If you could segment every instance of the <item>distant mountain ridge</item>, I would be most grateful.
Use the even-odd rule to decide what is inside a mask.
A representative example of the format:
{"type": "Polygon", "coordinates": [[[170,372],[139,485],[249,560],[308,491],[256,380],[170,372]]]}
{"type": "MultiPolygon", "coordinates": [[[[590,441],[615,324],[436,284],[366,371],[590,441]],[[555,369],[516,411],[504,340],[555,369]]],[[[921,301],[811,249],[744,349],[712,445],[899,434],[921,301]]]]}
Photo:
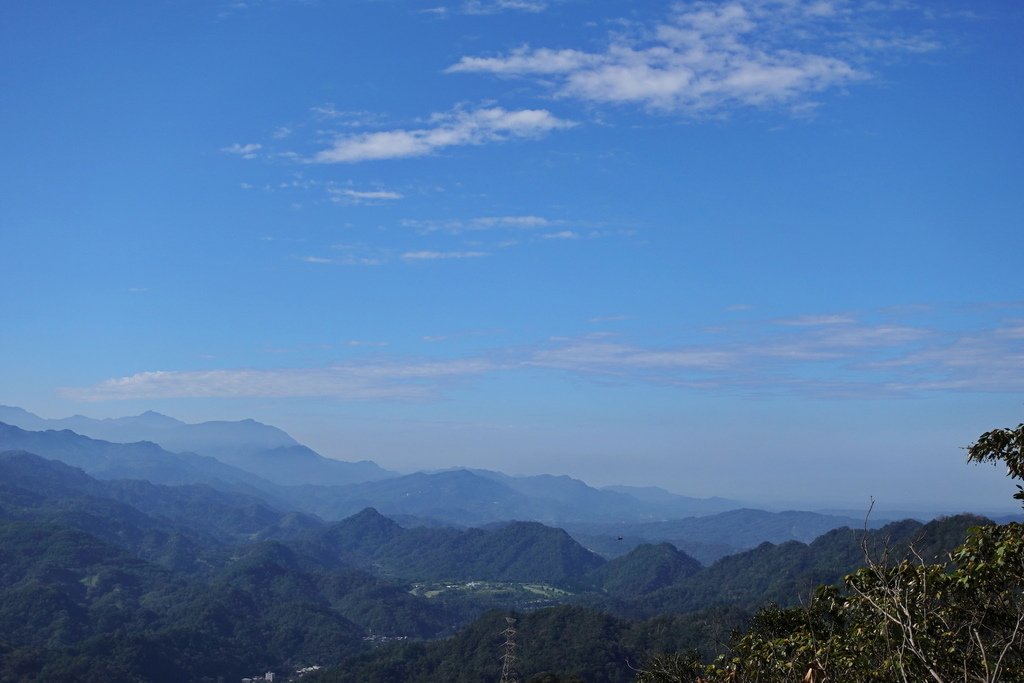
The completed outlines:
{"type": "Polygon", "coordinates": [[[740,503],[734,500],[716,496],[705,498],[699,498],[679,495],[656,486],[635,486],[613,485],[604,487],[600,490],[614,492],[627,495],[639,500],[660,505],[672,511],[672,516],[687,517],[714,514],[743,507],[740,503]]]}
{"type": "Polygon", "coordinates": [[[211,457],[188,453],[172,453],[151,442],[115,443],[90,438],[69,430],[30,431],[0,422],[0,450],[22,450],[78,467],[98,479],[139,479],[169,485],[203,483],[222,490],[266,495],[268,482],[253,474],[231,466],[211,457]]]}
{"type": "Polygon", "coordinates": [[[17,407],[0,406],[0,422],[33,431],[68,430],[94,439],[118,443],[152,442],[173,453],[193,453],[214,458],[279,484],[288,485],[310,484],[341,485],[384,479],[396,475],[367,460],[350,462],[326,458],[298,442],[281,429],[250,419],[238,421],[212,421],[190,424],[150,410],[137,416],[103,419],[95,419],[78,415],[61,419],[45,419],[17,407]]]}
{"type": "MultiPolygon", "coordinates": [[[[722,557],[755,547],[763,542],[782,543],[789,541],[808,543],[830,530],[843,527],[858,528],[864,525],[863,519],[805,511],[770,512],[756,509],[741,508],[710,515],[677,519],[613,524],[598,521],[569,523],[565,527],[573,536],[587,547],[608,556],[620,555],[641,544],[668,542],[709,565],[722,557]]],[[[873,519],[869,524],[873,528],[883,525],[887,520],[873,519]]]]}
{"type": "Polygon", "coordinates": [[[63,461],[101,479],[140,479],[159,484],[205,484],[221,490],[253,496],[282,511],[294,510],[332,520],[343,519],[371,506],[386,514],[434,520],[434,525],[474,526],[511,520],[534,521],[565,528],[589,549],[613,558],[640,544],[668,541],[705,563],[765,540],[808,539],[831,528],[855,524],[851,519],[806,513],[771,513],[756,511],[666,521],[659,505],[631,499],[627,494],[595,489],[566,476],[510,477],[499,473],[464,470],[414,474],[349,485],[289,485],[263,477],[208,456],[170,452],[149,441],[123,444],[93,439],[68,430],[35,432],[0,423],[0,450],[22,450],[63,461]],[[808,527],[795,535],[803,523],[808,527]]]}
{"type": "Polygon", "coordinates": [[[491,470],[471,469],[473,473],[502,482],[514,490],[529,496],[552,499],[567,505],[598,507],[609,515],[630,511],[642,510],[647,517],[665,519],[706,515],[741,507],[740,503],[722,498],[695,498],[678,495],[656,487],[641,487],[615,486],[595,488],[580,480],[564,475],[545,474],[528,476],[512,476],[491,470]]]}
{"type": "MultiPolygon", "coordinates": [[[[581,506],[577,503],[523,495],[493,477],[484,477],[465,469],[430,474],[420,473],[346,485],[289,484],[279,478],[264,477],[212,457],[193,453],[172,453],[152,442],[116,443],[90,438],[69,430],[30,431],[0,422],[0,450],[23,450],[67,463],[101,479],[140,479],[159,484],[206,484],[222,490],[257,496],[281,509],[293,509],[316,514],[326,519],[342,519],[371,506],[387,513],[429,518],[458,525],[476,525],[515,519],[552,523],[568,519],[651,519],[641,504],[612,506],[581,506]]],[[[578,481],[566,479],[570,487],[587,490],[601,498],[608,497],[628,499],[618,494],[603,494],[578,481]]]]}
{"type": "Polygon", "coordinates": [[[593,488],[581,481],[567,476],[541,475],[515,477],[487,470],[457,468],[431,472],[419,472],[389,479],[339,487],[302,487],[304,504],[324,518],[335,519],[349,516],[366,507],[374,507],[384,515],[420,517],[457,525],[479,525],[510,520],[530,520],[556,526],[574,523],[603,523],[614,524],[655,522],[670,519],[671,509],[657,503],[647,503],[622,493],[593,488]]]}
{"type": "MultiPolygon", "coordinates": [[[[512,476],[491,470],[464,468],[408,475],[413,478],[389,487],[384,480],[400,478],[398,474],[384,469],[369,460],[349,462],[326,458],[300,443],[279,428],[250,419],[235,421],[209,421],[191,424],[150,410],[135,416],[99,419],[79,415],[58,419],[45,419],[18,407],[0,406],[0,422],[31,431],[68,430],[93,439],[125,444],[147,441],[173,453],[192,453],[211,457],[279,485],[328,487],[380,482],[379,486],[367,486],[366,496],[349,489],[335,505],[317,508],[321,514],[345,516],[368,506],[379,506],[389,514],[431,517],[459,524],[487,523],[504,519],[531,519],[553,523],[568,520],[661,520],[712,514],[741,506],[737,502],[721,498],[690,498],[652,487],[616,487],[594,488],[579,480],[563,475],[512,476]],[[436,497],[430,502],[418,492],[431,489],[435,494],[458,493],[458,505],[439,505],[436,497]],[[497,495],[488,503],[479,499],[485,490],[497,495]],[[462,471],[476,475],[472,480],[454,472],[462,471]],[[495,482],[505,488],[496,489],[483,480],[495,482]],[[406,500],[388,500],[396,489],[395,496],[406,500]]],[[[326,497],[313,492],[314,500],[326,497]]]]}
{"type": "MultiPolygon", "coordinates": [[[[450,468],[444,470],[419,473],[439,480],[459,478],[479,484],[481,479],[501,485],[517,495],[509,496],[506,492],[508,514],[504,519],[531,519],[556,524],[572,521],[603,521],[611,520],[658,521],[687,516],[698,516],[740,507],[739,503],[721,498],[700,499],[682,496],[659,489],[663,494],[660,499],[649,499],[629,493],[630,487],[611,487],[595,488],[580,480],[566,475],[543,474],[514,476],[491,470],[474,468],[450,468]],[[533,514],[527,517],[515,511],[526,506],[533,514]]],[[[412,514],[407,510],[388,510],[386,514],[412,514]]],[[[494,518],[486,521],[497,521],[502,518],[494,518]]],[[[397,480],[392,485],[401,486],[397,480]]]]}
{"type": "MultiPolygon", "coordinates": [[[[724,499],[694,499],[655,489],[599,489],[565,475],[512,476],[489,470],[463,468],[401,476],[383,469],[371,461],[345,462],[322,457],[280,429],[249,419],[237,421],[212,421],[190,424],[151,410],[135,416],[95,419],[78,415],[60,419],[45,419],[18,407],[0,406],[0,422],[28,431],[69,431],[94,440],[127,445],[147,442],[173,454],[194,454],[208,457],[261,479],[245,482],[276,498],[284,496],[299,508],[329,518],[340,519],[372,505],[391,515],[420,517],[458,525],[474,525],[512,519],[534,520],[557,525],[569,521],[652,521],[712,513],[739,505],[724,499]],[[283,492],[282,487],[302,488],[283,492]]],[[[37,447],[23,441],[5,442],[0,437],[0,447],[25,448],[54,458],[62,448],[69,453],[62,459],[101,477],[132,477],[150,479],[158,483],[208,483],[216,486],[221,479],[237,489],[238,474],[227,470],[198,476],[196,471],[176,480],[172,473],[121,461],[118,470],[104,473],[95,460],[86,463],[73,454],[79,447],[69,442],[55,448],[37,447]]],[[[199,461],[183,456],[187,468],[194,470],[199,461]]],[[[140,454],[146,447],[135,445],[140,454]]]]}

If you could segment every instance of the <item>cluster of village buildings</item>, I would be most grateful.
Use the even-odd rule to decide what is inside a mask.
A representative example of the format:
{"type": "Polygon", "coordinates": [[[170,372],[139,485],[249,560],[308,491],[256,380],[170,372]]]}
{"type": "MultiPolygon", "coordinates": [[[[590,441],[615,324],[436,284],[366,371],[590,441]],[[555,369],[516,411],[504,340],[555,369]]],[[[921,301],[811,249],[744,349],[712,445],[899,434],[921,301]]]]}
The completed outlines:
{"type": "Polygon", "coordinates": [[[278,676],[273,672],[266,672],[265,674],[252,677],[246,677],[241,679],[241,683],[256,683],[264,681],[268,682],[279,681],[283,683],[287,681],[294,681],[306,675],[320,670],[322,666],[316,665],[309,666],[297,669],[291,676],[284,678],[278,676]]]}

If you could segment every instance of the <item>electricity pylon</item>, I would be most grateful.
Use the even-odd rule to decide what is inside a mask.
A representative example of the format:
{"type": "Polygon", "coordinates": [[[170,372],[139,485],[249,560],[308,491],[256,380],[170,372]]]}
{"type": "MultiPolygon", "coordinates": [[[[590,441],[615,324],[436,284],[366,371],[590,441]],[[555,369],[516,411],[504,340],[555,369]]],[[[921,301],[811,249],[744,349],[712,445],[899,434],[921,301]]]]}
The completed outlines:
{"type": "Polygon", "coordinates": [[[511,617],[506,617],[507,627],[502,633],[505,637],[505,641],[502,646],[502,653],[501,658],[503,665],[500,683],[520,683],[520,678],[517,666],[516,643],[516,631],[514,625],[517,620],[511,617]]]}

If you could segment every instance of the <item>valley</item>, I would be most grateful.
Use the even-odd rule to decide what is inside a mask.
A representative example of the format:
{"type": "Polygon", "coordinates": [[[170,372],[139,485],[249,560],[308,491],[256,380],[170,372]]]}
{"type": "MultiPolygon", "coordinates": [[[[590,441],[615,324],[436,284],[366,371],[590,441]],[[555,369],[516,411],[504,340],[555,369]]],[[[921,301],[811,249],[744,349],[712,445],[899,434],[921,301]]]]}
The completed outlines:
{"type": "MultiPolygon", "coordinates": [[[[718,653],[730,629],[743,628],[763,604],[798,605],[820,585],[836,584],[864,563],[864,546],[941,561],[983,518],[959,515],[924,523],[909,519],[858,530],[853,519],[808,512],[771,512],[741,508],[699,516],[658,520],[657,513],[697,504],[691,500],[632,500],[628,491],[601,491],[564,477],[519,478],[467,470],[403,476],[360,464],[365,481],[342,484],[280,483],[247,469],[246,451],[255,457],[254,470],[287,466],[288,457],[321,458],[292,446],[267,458],[262,439],[241,440],[230,465],[207,453],[167,451],[149,438],[127,444],[97,439],[65,429],[35,431],[0,423],[0,538],[6,553],[0,565],[0,624],[3,680],[173,680],[230,680],[258,670],[289,672],[317,663],[310,680],[394,680],[398,660],[410,680],[464,680],[495,674],[495,618],[516,614],[529,671],[556,670],[593,680],[632,681],[630,665],[656,650],[718,653]],[[452,656],[469,672],[447,679],[452,656]],[[555,642],[577,654],[552,658],[555,642]]],[[[167,422],[145,414],[130,436],[156,437],[167,422]]],[[[259,424],[228,425],[234,434],[280,434],[259,424]]],[[[341,462],[315,466],[317,471],[346,469],[341,462]]]]}

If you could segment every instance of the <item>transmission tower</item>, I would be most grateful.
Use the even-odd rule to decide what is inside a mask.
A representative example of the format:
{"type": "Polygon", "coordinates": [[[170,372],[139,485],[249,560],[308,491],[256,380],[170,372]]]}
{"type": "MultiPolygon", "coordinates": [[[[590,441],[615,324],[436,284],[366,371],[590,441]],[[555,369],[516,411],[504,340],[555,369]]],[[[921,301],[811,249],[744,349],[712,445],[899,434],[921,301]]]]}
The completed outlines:
{"type": "Polygon", "coordinates": [[[502,646],[502,672],[500,683],[520,683],[520,678],[517,666],[516,643],[516,631],[514,625],[517,620],[511,617],[506,617],[507,627],[501,634],[505,636],[505,641],[502,646]]]}

